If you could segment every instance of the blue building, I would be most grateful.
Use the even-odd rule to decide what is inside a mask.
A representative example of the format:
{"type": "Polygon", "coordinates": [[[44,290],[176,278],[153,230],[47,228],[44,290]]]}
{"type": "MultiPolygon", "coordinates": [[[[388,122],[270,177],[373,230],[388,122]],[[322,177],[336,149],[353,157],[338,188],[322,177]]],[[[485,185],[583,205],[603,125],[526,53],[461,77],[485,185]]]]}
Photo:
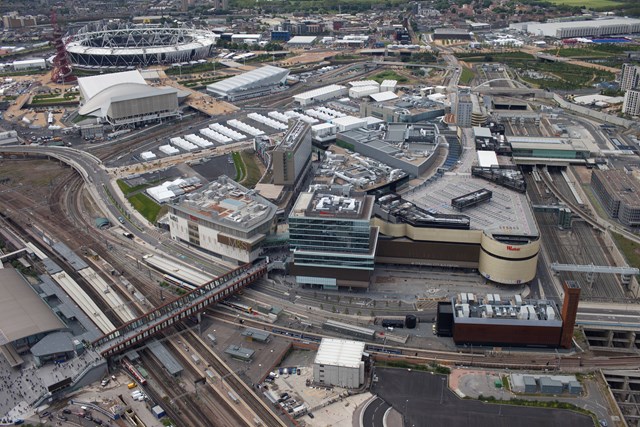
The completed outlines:
{"type": "Polygon", "coordinates": [[[278,41],[287,42],[290,40],[291,36],[290,31],[272,31],[271,34],[271,40],[275,42],[278,41]]]}

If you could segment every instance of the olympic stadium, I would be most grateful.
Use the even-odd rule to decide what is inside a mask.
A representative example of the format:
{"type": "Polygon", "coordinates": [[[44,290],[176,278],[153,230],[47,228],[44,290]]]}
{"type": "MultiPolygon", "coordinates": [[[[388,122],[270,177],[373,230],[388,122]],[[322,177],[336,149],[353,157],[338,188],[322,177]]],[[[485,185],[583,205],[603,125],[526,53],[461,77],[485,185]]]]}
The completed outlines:
{"type": "Polygon", "coordinates": [[[94,69],[130,69],[160,64],[167,64],[191,62],[198,61],[202,62],[211,55],[218,36],[209,31],[186,28],[172,28],[157,26],[141,25],[133,25],[125,23],[105,23],[99,22],[86,25],[75,34],[67,37],[65,41],[69,58],[74,67],[94,69]]]}

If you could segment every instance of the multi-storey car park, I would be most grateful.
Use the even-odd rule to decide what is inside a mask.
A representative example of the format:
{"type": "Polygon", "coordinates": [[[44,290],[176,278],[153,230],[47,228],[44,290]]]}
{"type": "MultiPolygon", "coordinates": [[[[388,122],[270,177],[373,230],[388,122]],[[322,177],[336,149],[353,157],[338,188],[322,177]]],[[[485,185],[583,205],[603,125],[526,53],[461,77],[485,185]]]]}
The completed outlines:
{"type": "Polygon", "coordinates": [[[128,69],[160,64],[170,64],[204,60],[211,55],[218,36],[211,32],[181,27],[176,28],[142,25],[135,25],[98,21],[87,25],[74,34],[66,38],[65,43],[70,60],[75,67],[84,68],[113,68],[128,69]]]}

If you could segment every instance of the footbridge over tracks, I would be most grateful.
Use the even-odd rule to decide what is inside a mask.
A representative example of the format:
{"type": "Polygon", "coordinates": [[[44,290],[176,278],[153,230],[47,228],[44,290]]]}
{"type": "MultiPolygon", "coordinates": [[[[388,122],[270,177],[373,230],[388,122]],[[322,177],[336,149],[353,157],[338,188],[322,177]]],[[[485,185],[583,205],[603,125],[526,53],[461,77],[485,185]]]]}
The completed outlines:
{"type": "Polygon", "coordinates": [[[123,325],[115,330],[92,343],[93,348],[105,357],[114,356],[142,343],[142,342],[168,328],[180,321],[190,318],[205,310],[209,305],[214,304],[236,293],[241,289],[263,277],[267,271],[267,260],[261,260],[252,265],[246,264],[203,285],[175,300],[148,312],[136,319],[123,325]]]}

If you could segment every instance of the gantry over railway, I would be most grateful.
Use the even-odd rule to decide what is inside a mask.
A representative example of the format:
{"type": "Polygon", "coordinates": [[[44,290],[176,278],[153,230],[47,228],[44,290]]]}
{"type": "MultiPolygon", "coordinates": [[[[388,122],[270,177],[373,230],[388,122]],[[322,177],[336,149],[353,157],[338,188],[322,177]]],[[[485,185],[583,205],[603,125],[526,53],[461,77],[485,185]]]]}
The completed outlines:
{"type": "Polygon", "coordinates": [[[267,263],[264,259],[252,264],[246,264],[203,285],[175,300],[159,307],[127,323],[92,343],[93,347],[105,357],[109,357],[122,353],[135,346],[140,345],[143,341],[181,321],[192,317],[205,310],[209,305],[214,304],[228,297],[264,276],[267,271],[267,263]]]}

